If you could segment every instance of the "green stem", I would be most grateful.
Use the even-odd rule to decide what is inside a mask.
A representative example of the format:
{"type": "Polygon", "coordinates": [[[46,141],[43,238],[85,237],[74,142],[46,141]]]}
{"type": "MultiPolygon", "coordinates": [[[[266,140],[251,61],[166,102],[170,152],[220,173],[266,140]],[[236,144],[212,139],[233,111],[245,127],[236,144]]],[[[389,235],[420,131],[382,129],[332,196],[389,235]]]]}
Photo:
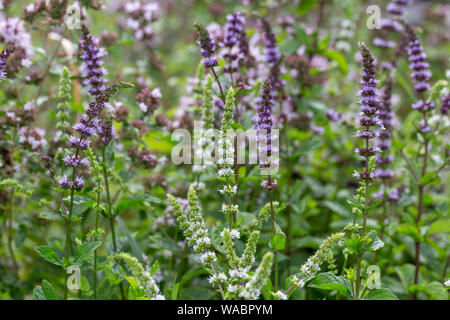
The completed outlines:
{"type": "MultiPolygon", "coordinates": [[[[269,192],[270,198],[271,215],[272,225],[272,231],[273,237],[276,235],[275,220],[273,204],[273,196],[272,191],[269,192]]],[[[275,281],[275,290],[278,291],[278,267],[277,250],[274,249],[273,254],[274,252],[274,263],[275,281]]],[[[271,176],[269,175],[268,177],[269,181],[269,186],[271,183],[271,176]]]]}
{"type": "MultiPolygon", "coordinates": [[[[366,155],[365,160],[365,201],[363,213],[363,224],[361,234],[361,239],[364,240],[365,235],[366,231],[367,217],[367,211],[369,196],[369,182],[368,178],[369,172],[369,157],[370,156],[366,155]]],[[[361,265],[363,253],[362,251],[358,256],[357,262],[356,277],[356,283],[355,294],[357,301],[361,297],[359,296],[360,292],[361,276],[361,265]]],[[[366,138],[366,150],[369,150],[369,140],[370,139],[366,138]]],[[[367,131],[371,130],[368,126],[367,131]]],[[[362,250],[364,252],[364,244],[362,250]]]]}
{"type": "MultiPolygon", "coordinates": [[[[115,220],[115,218],[112,212],[111,200],[110,193],[108,177],[108,169],[107,171],[106,165],[105,146],[104,146],[102,151],[103,165],[103,173],[105,184],[106,193],[107,199],[108,217],[109,217],[110,228],[112,236],[112,240],[114,253],[117,253],[117,246],[115,230],[114,224],[115,220]]],[[[122,300],[125,300],[125,297],[122,283],[119,283],[119,286],[121,294],[122,300]]]]}
{"type": "Polygon", "coordinates": [[[14,189],[11,194],[9,210],[8,217],[8,246],[13,264],[14,272],[14,273],[17,277],[18,270],[18,266],[14,251],[12,240],[13,240],[13,217],[14,197],[14,189]]]}

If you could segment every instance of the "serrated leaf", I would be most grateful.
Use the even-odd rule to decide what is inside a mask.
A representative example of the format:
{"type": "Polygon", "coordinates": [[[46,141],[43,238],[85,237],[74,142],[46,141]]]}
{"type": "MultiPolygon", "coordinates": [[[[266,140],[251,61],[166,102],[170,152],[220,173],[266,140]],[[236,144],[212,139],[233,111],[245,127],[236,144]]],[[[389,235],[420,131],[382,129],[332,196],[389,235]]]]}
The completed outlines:
{"type": "Polygon", "coordinates": [[[92,242],[84,243],[80,246],[77,248],[75,256],[72,263],[81,266],[84,261],[89,258],[89,257],[95,250],[97,248],[101,245],[101,241],[94,241],[92,242]]]}
{"type": "Polygon", "coordinates": [[[385,288],[381,288],[383,289],[374,289],[370,291],[364,296],[364,300],[399,300],[397,296],[390,290],[385,288]]]}
{"type": "Polygon", "coordinates": [[[347,297],[351,297],[351,284],[349,280],[343,276],[337,276],[330,272],[323,273],[319,273],[312,281],[309,285],[309,287],[325,290],[336,290],[347,297]]]}
{"type": "Polygon", "coordinates": [[[370,251],[376,251],[380,249],[384,246],[384,242],[379,238],[377,232],[374,230],[372,230],[368,235],[371,240],[372,238],[372,241],[368,244],[367,249],[370,251]]]}
{"type": "Polygon", "coordinates": [[[278,233],[272,237],[271,247],[275,250],[279,251],[284,249],[286,240],[284,234],[278,233]]]}
{"type": "Polygon", "coordinates": [[[441,233],[444,232],[450,232],[450,220],[438,220],[431,225],[427,232],[427,234],[441,233]]]}
{"type": "Polygon", "coordinates": [[[420,185],[424,186],[427,185],[435,185],[440,183],[440,179],[438,175],[434,172],[429,172],[424,175],[424,176],[420,178],[420,185]]]}
{"type": "Polygon", "coordinates": [[[397,227],[397,232],[404,234],[412,238],[416,241],[419,242],[423,242],[423,238],[422,236],[415,226],[408,224],[402,224],[397,227]]]}
{"type": "Polygon", "coordinates": [[[34,248],[35,251],[46,261],[56,265],[61,266],[63,265],[62,260],[60,260],[56,254],[56,252],[55,248],[48,246],[39,246],[34,248]]]}

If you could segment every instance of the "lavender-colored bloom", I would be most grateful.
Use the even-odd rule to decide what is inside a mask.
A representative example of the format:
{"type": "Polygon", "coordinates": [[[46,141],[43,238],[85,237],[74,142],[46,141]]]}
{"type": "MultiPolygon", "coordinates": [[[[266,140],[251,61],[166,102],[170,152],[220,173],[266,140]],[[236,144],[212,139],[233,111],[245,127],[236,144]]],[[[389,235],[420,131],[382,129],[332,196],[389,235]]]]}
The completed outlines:
{"type": "Polygon", "coordinates": [[[327,109],[326,114],[327,118],[331,121],[335,122],[339,121],[340,117],[341,117],[339,113],[331,109],[327,109]]]}
{"type": "Polygon", "coordinates": [[[82,150],[86,150],[89,146],[90,144],[90,140],[84,140],[81,138],[75,136],[71,136],[69,140],[69,143],[70,147],[74,148],[78,148],[82,150]]]}
{"type": "Polygon", "coordinates": [[[279,65],[281,57],[280,53],[279,53],[277,44],[275,36],[271,28],[270,24],[266,21],[263,22],[264,30],[264,38],[266,61],[270,68],[270,77],[271,83],[274,89],[279,90],[283,85],[283,84],[280,78],[280,69],[279,65]]]}
{"type": "Polygon", "coordinates": [[[227,24],[226,24],[224,40],[223,42],[225,46],[230,48],[237,44],[240,38],[240,36],[243,30],[243,25],[245,24],[245,20],[244,16],[241,12],[237,12],[237,13],[227,15],[227,24]]]}
{"type": "MultiPolygon", "coordinates": [[[[363,69],[362,74],[360,95],[361,113],[357,122],[363,127],[357,131],[356,136],[365,139],[365,148],[357,148],[355,151],[359,154],[365,157],[366,165],[370,156],[382,148],[371,148],[369,144],[369,140],[379,135],[378,131],[374,131],[372,127],[381,125],[381,121],[378,117],[380,106],[378,96],[377,84],[378,82],[375,76],[375,60],[366,46],[362,43],[360,43],[360,49],[363,60],[363,69]]],[[[368,171],[367,165],[364,172],[355,171],[354,176],[361,180],[370,180],[375,178],[375,174],[368,171]]]]}
{"type": "Polygon", "coordinates": [[[448,110],[450,106],[450,94],[448,94],[442,98],[442,103],[440,109],[441,114],[446,115],[448,114],[448,110]]]}
{"type": "Polygon", "coordinates": [[[64,158],[65,165],[69,167],[73,167],[78,168],[85,167],[89,165],[89,161],[86,159],[79,156],[73,155],[66,155],[64,158]]]}
{"type": "Polygon", "coordinates": [[[435,108],[435,104],[431,101],[426,101],[420,100],[411,106],[415,110],[423,111],[427,111],[432,109],[435,108]]]}
{"type": "Polygon", "coordinates": [[[218,61],[214,55],[215,53],[215,45],[208,32],[204,26],[199,23],[195,23],[194,25],[198,32],[199,37],[198,42],[200,46],[201,50],[201,54],[203,57],[203,62],[206,67],[213,67],[218,65],[218,61]]]}
{"type": "MultiPolygon", "coordinates": [[[[236,12],[238,13],[231,14],[227,16],[227,21],[224,38],[223,45],[230,50],[224,54],[224,60],[229,63],[224,68],[224,72],[228,72],[231,73],[237,71],[238,67],[238,59],[241,54],[240,54],[238,50],[233,50],[233,48],[240,40],[241,36],[243,32],[245,33],[243,26],[245,22],[244,15],[240,12],[236,12]]],[[[237,49],[240,47],[236,47],[237,49]]]]}
{"type": "Polygon", "coordinates": [[[384,130],[380,131],[379,137],[380,141],[379,141],[377,146],[382,152],[377,155],[377,163],[382,165],[382,169],[376,172],[376,176],[380,178],[391,177],[387,174],[384,174],[386,170],[383,170],[386,164],[392,162],[393,158],[387,154],[391,148],[390,139],[392,135],[391,129],[393,113],[392,115],[391,104],[392,90],[393,80],[390,74],[387,79],[382,93],[379,114],[379,118],[381,119],[384,130]]]}
{"type": "Polygon", "coordinates": [[[5,78],[6,76],[5,71],[7,60],[12,53],[16,50],[16,47],[12,46],[10,46],[1,51],[0,56],[0,78],[5,78]]]}
{"type": "Polygon", "coordinates": [[[430,89],[428,82],[431,77],[431,73],[429,70],[429,65],[426,61],[426,55],[420,43],[416,34],[410,25],[403,21],[402,22],[405,27],[408,36],[409,44],[408,52],[410,64],[410,69],[412,70],[411,77],[415,83],[415,87],[414,88],[417,93],[422,93],[430,89]]]}
{"type": "Polygon", "coordinates": [[[408,3],[410,1],[406,0],[393,0],[387,5],[386,10],[393,15],[402,16],[405,10],[405,7],[408,3]]]}
{"type": "Polygon", "coordinates": [[[84,187],[84,180],[81,176],[77,176],[74,184],[74,189],[79,190],[83,189],[84,187]]]}
{"type": "MultiPolygon", "coordinates": [[[[272,139],[273,135],[272,131],[273,127],[273,120],[272,111],[274,102],[273,99],[273,91],[270,79],[267,79],[263,84],[261,91],[261,96],[257,103],[258,114],[256,128],[258,151],[258,161],[260,169],[269,169],[277,164],[271,159],[273,150],[272,139]]],[[[277,181],[270,178],[270,172],[269,174],[269,178],[260,184],[267,190],[271,192],[277,185],[277,181]]]]}
{"type": "Polygon", "coordinates": [[[92,101],[94,102],[90,102],[88,107],[85,112],[86,112],[87,115],[92,118],[96,117],[104,108],[105,104],[104,103],[100,103],[96,101],[92,101]]]}
{"type": "Polygon", "coordinates": [[[80,40],[81,58],[84,62],[80,68],[81,70],[81,74],[84,79],[84,84],[88,86],[88,90],[90,94],[95,96],[102,92],[105,88],[105,80],[101,78],[106,74],[106,70],[102,67],[103,63],[102,59],[105,54],[105,49],[98,47],[98,39],[94,38],[90,33],[87,27],[83,25],[82,31],[82,37],[80,40]]]}
{"type": "Polygon", "coordinates": [[[108,145],[110,141],[111,141],[114,134],[113,126],[112,124],[112,120],[110,119],[106,119],[99,127],[99,134],[101,138],[101,140],[104,145],[108,145]]]}
{"type": "Polygon", "coordinates": [[[75,124],[73,128],[82,136],[85,137],[89,137],[95,134],[95,127],[91,126],[90,124],[88,125],[83,124],[82,122],[79,122],[75,124]]]}
{"type": "Polygon", "coordinates": [[[66,188],[68,189],[72,188],[73,183],[65,176],[63,176],[59,181],[59,183],[62,188],[66,188]]]}

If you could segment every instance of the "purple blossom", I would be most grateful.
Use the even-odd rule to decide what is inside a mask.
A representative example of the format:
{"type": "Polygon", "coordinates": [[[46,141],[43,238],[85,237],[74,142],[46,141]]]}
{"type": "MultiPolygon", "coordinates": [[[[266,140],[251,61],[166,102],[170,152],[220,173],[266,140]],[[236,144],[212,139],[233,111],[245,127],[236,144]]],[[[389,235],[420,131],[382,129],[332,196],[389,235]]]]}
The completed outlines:
{"type": "Polygon", "coordinates": [[[429,65],[426,61],[426,55],[420,43],[416,34],[410,25],[403,21],[408,36],[409,44],[408,52],[410,64],[410,69],[412,70],[411,77],[415,83],[415,87],[414,88],[417,93],[422,93],[430,89],[428,82],[431,77],[431,73],[429,70],[429,65]]]}
{"type": "Polygon", "coordinates": [[[448,114],[448,110],[450,106],[450,94],[448,94],[442,98],[442,103],[440,109],[441,114],[446,115],[448,114]]]}
{"type": "Polygon", "coordinates": [[[101,138],[101,140],[104,145],[108,145],[110,141],[111,141],[114,134],[114,131],[111,119],[106,119],[99,127],[99,134],[101,138]]]}
{"type": "Polygon", "coordinates": [[[393,15],[402,16],[405,10],[404,6],[408,5],[409,1],[407,0],[393,0],[387,5],[386,10],[393,15]]]}
{"type": "MultiPolygon", "coordinates": [[[[390,129],[392,124],[392,120],[393,116],[391,108],[391,103],[393,80],[391,75],[389,75],[383,88],[380,105],[379,115],[378,115],[381,120],[384,130],[380,131],[379,137],[380,141],[379,141],[377,146],[382,150],[381,154],[377,155],[377,163],[384,165],[391,162],[392,158],[387,159],[389,151],[391,148],[390,138],[392,137],[392,133],[390,129]]],[[[382,176],[377,176],[378,177],[384,177],[382,176]]]]}
{"type": "Polygon", "coordinates": [[[72,188],[73,183],[65,176],[63,176],[59,181],[60,186],[63,188],[68,188],[66,189],[72,188]]]}
{"type": "Polygon", "coordinates": [[[201,54],[203,57],[203,62],[206,67],[213,67],[218,65],[217,58],[214,56],[215,52],[215,45],[208,32],[204,26],[199,23],[195,23],[194,25],[198,32],[199,37],[198,42],[200,46],[201,50],[201,54]]]}
{"type": "Polygon", "coordinates": [[[375,76],[375,60],[366,46],[362,43],[360,43],[360,49],[363,61],[363,68],[361,82],[360,81],[361,89],[359,93],[360,96],[361,112],[360,116],[357,122],[362,128],[356,132],[356,136],[365,139],[365,148],[357,148],[354,150],[365,158],[366,166],[363,172],[355,171],[354,176],[361,180],[370,180],[375,178],[375,174],[369,171],[368,165],[369,157],[382,149],[379,146],[371,148],[369,144],[369,140],[381,134],[377,131],[373,130],[372,127],[378,126],[382,125],[382,121],[378,118],[380,106],[378,95],[377,84],[378,82],[375,76]]]}
{"type": "Polygon", "coordinates": [[[230,48],[237,44],[240,39],[240,36],[243,30],[243,26],[245,23],[245,19],[243,13],[239,12],[235,12],[237,13],[227,15],[227,21],[225,31],[224,42],[223,40],[224,46],[225,46],[230,48]]]}
{"type": "Polygon", "coordinates": [[[71,136],[69,140],[69,143],[70,147],[74,148],[78,148],[82,150],[86,150],[89,146],[90,142],[89,140],[84,140],[80,138],[75,136],[71,136]]]}
{"type": "Polygon", "coordinates": [[[0,78],[6,78],[5,70],[6,66],[7,60],[12,53],[16,50],[16,47],[12,46],[10,46],[1,51],[0,56],[0,78]]]}
{"type": "Polygon", "coordinates": [[[81,176],[77,176],[74,184],[74,189],[79,190],[83,189],[84,187],[84,180],[81,176]]]}
{"type": "Polygon", "coordinates": [[[275,36],[272,30],[270,25],[267,21],[263,21],[264,33],[264,38],[266,61],[270,68],[270,77],[271,83],[275,90],[282,89],[283,83],[280,78],[281,71],[279,65],[281,57],[280,53],[279,53],[277,44],[275,36]]]}
{"type": "Polygon", "coordinates": [[[105,54],[105,50],[98,45],[98,40],[91,35],[87,27],[83,24],[82,33],[82,37],[80,41],[81,56],[79,57],[84,61],[80,68],[82,77],[85,79],[84,84],[88,86],[88,90],[90,94],[95,96],[105,90],[105,80],[101,78],[106,74],[106,70],[102,67],[103,63],[102,59],[105,54]]]}
{"type": "Polygon", "coordinates": [[[224,72],[228,72],[231,73],[237,71],[238,67],[238,59],[241,54],[239,51],[239,47],[235,47],[235,45],[239,42],[243,32],[245,33],[243,26],[245,22],[244,15],[240,12],[236,12],[238,13],[231,14],[227,16],[227,21],[224,38],[223,45],[230,50],[224,54],[224,60],[229,63],[224,68],[224,72]],[[236,49],[238,50],[233,50],[234,46],[236,49]]]}
{"type": "Polygon", "coordinates": [[[341,117],[339,113],[331,109],[327,109],[326,114],[327,118],[331,121],[335,122],[339,121],[340,117],[341,117]]]}
{"type": "Polygon", "coordinates": [[[87,167],[89,165],[89,161],[86,159],[76,155],[66,155],[64,158],[65,165],[69,167],[79,168],[83,167],[87,167]]]}

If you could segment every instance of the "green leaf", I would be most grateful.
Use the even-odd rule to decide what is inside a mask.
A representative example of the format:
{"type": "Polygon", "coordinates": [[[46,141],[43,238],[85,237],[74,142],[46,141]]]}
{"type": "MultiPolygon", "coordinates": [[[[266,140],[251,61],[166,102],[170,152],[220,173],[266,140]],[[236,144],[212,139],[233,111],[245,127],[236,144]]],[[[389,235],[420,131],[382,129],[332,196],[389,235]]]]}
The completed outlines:
{"type": "Polygon", "coordinates": [[[348,65],[347,61],[344,56],[340,53],[336,51],[332,50],[322,50],[318,53],[332,60],[336,61],[340,70],[343,75],[346,75],[348,72],[348,65]]]}
{"type": "Polygon", "coordinates": [[[92,242],[84,243],[80,246],[77,248],[76,253],[74,259],[72,263],[81,266],[84,261],[90,257],[90,256],[95,250],[97,248],[101,245],[101,241],[94,241],[92,242]]]}
{"type": "Polygon", "coordinates": [[[430,185],[435,185],[440,183],[440,179],[438,175],[434,172],[428,172],[422,177],[421,177],[419,182],[421,186],[430,185]]]}
{"type": "Polygon", "coordinates": [[[362,249],[363,245],[362,241],[358,239],[356,239],[352,238],[354,239],[349,239],[344,242],[344,245],[349,248],[353,250],[353,251],[358,253],[362,253],[362,249]]]}
{"type": "Polygon", "coordinates": [[[301,0],[296,10],[298,15],[301,16],[307,13],[311,10],[317,5],[318,1],[319,0],[301,0]]]}
{"type": "Polygon", "coordinates": [[[141,204],[144,201],[141,199],[125,199],[127,200],[123,200],[117,205],[115,214],[117,215],[118,214],[124,210],[133,207],[135,207],[141,204]]]}
{"type": "Polygon", "coordinates": [[[422,236],[415,226],[408,224],[402,224],[397,227],[397,232],[404,234],[412,238],[416,241],[419,242],[423,242],[423,238],[422,236]]]}
{"type": "Polygon", "coordinates": [[[180,286],[180,283],[177,283],[173,285],[171,293],[171,300],[175,300],[177,299],[180,286]]]}
{"type": "Polygon", "coordinates": [[[44,279],[42,283],[42,286],[36,286],[33,290],[33,294],[32,299],[35,300],[61,300],[52,286],[48,281],[44,279]]]}
{"type": "Polygon", "coordinates": [[[143,257],[143,253],[141,249],[134,238],[129,231],[124,222],[121,218],[117,216],[116,220],[121,228],[125,234],[127,238],[128,242],[132,249],[133,255],[138,258],[141,262],[143,262],[142,257],[143,257]]]}
{"type": "Polygon", "coordinates": [[[381,288],[383,289],[374,289],[368,292],[363,298],[366,300],[399,300],[397,296],[390,290],[386,288],[381,288]]]}
{"type": "Polygon", "coordinates": [[[450,232],[450,220],[438,220],[431,225],[427,232],[427,234],[441,233],[444,232],[450,232]]]}
{"type": "Polygon", "coordinates": [[[408,288],[412,285],[414,280],[415,266],[411,264],[405,264],[399,267],[394,267],[394,269],[399,277],[405,291],[408,291],[408,288]]]}
{"type": "Polygon", "coordinates": [[[40,285],[36,285],[38,286],[34,287],[32,295],[32,300],[47,300],[43,291],[43,289],[40,285]]]}
{"type": "Polygon", "coordinates": [[[59,266],[63,265],[62,259],[61,261],[56,254],[55,248],[48,246],[39,246],[34,248],[35,251],[46,261],[59,266]]]}
{"type": "Polygon", "coordinates": [[[277,233],[272,237],[272,241],[271,244],[273,249],[279,251],[284,249],[286,240],[285,235],[281,233],[277,233]]]}
{"type": "Polygon", "coordinates": [[[351,287],[351,283],[346,277],[342,276],[337,276],[330,272],[324,272],[326,273],[321,273],[317,275],[309,285],[309,287],[325,290],[336,290],[340,293],[350,298],[352,292],[351,287]]]}
{"type": "Polygon", "coordinates": [[[384,242],[379,238],[377,232],[374,230],[372,230],[368,235],[369,238],[373,240],[368,244],[367,249],[367,250],[372,251],[376,251],[380,249],[384,246],[384,242]]]}
{"type": "Polygon", "coordinates": [[[160,266],[158,261],[155,261],[155,263],[153,263],[151,270],[151,276],[155,275],[160,269],[160,266]]]}
{"type": "Polygon", "coordinates": [[[442,284],[436,281],[431,282],[426,284],[422,284],[412,285],[409,289],[410,292],[423,292],[428,295],[431,299],[436,300],[447,300],[448,298],[448,294],[446,290],[442,284]]]}
{"type": "Polygon", "coordinates": [[[351,215],[351,211],[345,206],[339,203],[331,201],[325,200],[327,201],[323,201],[323,205],[330,209],[332,211],[338,214],[339,216],[344,217],[350,217],[351,215]]]}

